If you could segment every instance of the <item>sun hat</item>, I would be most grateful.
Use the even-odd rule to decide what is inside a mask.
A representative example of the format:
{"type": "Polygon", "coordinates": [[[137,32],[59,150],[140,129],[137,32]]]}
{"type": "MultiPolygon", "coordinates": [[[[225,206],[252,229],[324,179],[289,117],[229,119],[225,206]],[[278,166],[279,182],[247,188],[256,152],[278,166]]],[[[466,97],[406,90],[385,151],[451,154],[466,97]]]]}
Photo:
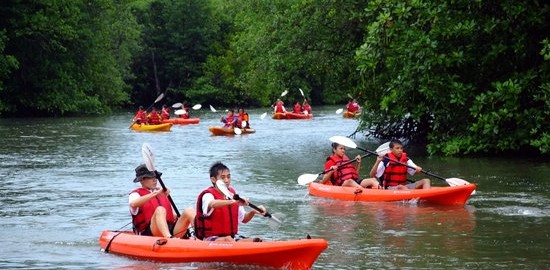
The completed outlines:
{"type": "Polygon", "coordinates": [[[142,164],[135,168],[136,176],[133,182],[136,183],[140,181],[144,178],[150,178],[155,177],[155,173],[151,171],[148,170],[145,164],[142,164]]]}

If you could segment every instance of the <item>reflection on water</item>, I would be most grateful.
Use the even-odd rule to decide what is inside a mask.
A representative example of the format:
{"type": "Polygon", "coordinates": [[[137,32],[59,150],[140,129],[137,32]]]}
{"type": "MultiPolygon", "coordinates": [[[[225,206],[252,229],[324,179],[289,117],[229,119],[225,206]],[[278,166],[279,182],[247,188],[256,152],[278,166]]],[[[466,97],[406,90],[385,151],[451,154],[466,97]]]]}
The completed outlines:
{"type": "MultiPolygon", "coordinates": [[[[426,157],[413,153],[415,163],[444,177],[458,177],[478,184],[477,192],[464,207],[429,206],[412,202],[376,203],[334,201],[308,196],[306,187],[296,184],[298,176],[305,173],[319,173],[330,150],[329,136],[351,134],[356,128],[355,120],[344,119],[333,112],[339,107],[314,108],[315,118],[307,121],[278,121],[259,118],[264,110],[250,110],[251,124],[258,132],[246,136],[222,137],[210,136],[207,126],[220,125],[218,116],[205,109],[194,113],[202,119],[199,125],[174,126],[171,132],[150,133],[130,131],[128,127],[132,112],[107,117],[35,119],[0,119],[0,135],[3,139],[0,149],[0,255],[0,267],[10,269],[16,268],[195,269],[242,269],[242,266],[201,264],[161,264],[139,261],[100,252],[97,241],[102,230],[121,228],[130,221],[126,196],[135,186],[132,182],[135,166],[142,162],[141,143],[148,142],[155,151],[157,166],[179,209],[194,206],[197,194],[208,185],[208,168],[217,159],[230,166],[234,186],[241,195],[249,198],[254,204],[267,206],[271,213],[283,213],[285,217],[283,225],[276,229],[270,228],[268,220],[258,217],[240,229],[243,235],[259,235],[267,239],[283,239],[304,238],[308,235],[328,239],[329,247],[313,266],[317,269],[441,269],[548,268],[550,209],[549,183],[550,161],[525,158],[452,158],[426,157]]],[[[383,142],[358,139],[358,145],[373,150],[383,142]]],[[[361,174],[367,175],[373,157],[365,159],[361,174]]],[[[358,150],[348,149],[349,156],[359,154],[358,150]]],[[[446,185],[434,178],[434,185],[446,185]]]]}

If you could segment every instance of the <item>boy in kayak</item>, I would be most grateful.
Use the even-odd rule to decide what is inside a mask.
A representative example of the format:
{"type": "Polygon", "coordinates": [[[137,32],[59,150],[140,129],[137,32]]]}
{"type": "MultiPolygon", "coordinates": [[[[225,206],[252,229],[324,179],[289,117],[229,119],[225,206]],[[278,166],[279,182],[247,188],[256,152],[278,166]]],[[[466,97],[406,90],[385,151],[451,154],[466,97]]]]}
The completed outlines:
{"type": "Polygon", "coordinates": [[[130,211],[132,218],[134,232],[139,235],[156,236],[170,238],[174,237],[181,238],[184,236],[195,215],[195,211],[191,208],[187,208],[179,218],[176,217],[168,198],[170,191],[169,189],[165,190],[156,186],[158,181],[154,172],[148,170],[145,164],[141,164],[135,169],[136,175],[134,183],[140,182],[141,187],[134,190],[129,194],[129,201],[130,211]]]}
{"type": "Polygon", "coordinates": [[[307,114],[311,114],[312,113],[312,109],[311,106],[305,98],[302,105],[303,111],[303,113],[307,115],[307,114]]]}
{"type": "Polygon", "coordinates": [[[383,184],[384,188],[389,189],[396,189],[400,190],[405,189],[428,189],[432,186],[430,180],[427,178],[411,183],[407,184],[407,173],[413,175],[417,172],[421,172],[422,168],[416,165],[413,161],[408,158],[406,153],[403,150],[403,145],[401,141],[397,140],[392,140],[389,145],[390,149],[390,152],[384,155],[379,155],[370,172],[370,176],[378,178],[383,184]],[[409,168],[394,161],[398,161],[416,169],[409,168]]]}
{"type": "Polygon", "coordinates": [[[144,106],[139,106],[139,108],[133,120],[135,123],[139,124],[143,124],[147,123],[147,114],[143,107],[144,106]]]}
{"type": "MultiPolygon", "coordinates": [[[[230,186],[231,182],[231,176],[229,168],[220,162],[215,162],[210,169],[210,176],[211,186],[202,191],[198,197],[196,207],[197,213],[194,220],[195,228],[195,234],[198,239],[209,241],[248,241],[261,242],[260,238],[237,238],[238,228],[239,223],[245,224],[249,222],[255,215],[260,213],[254,210],[247,213],[243,207],[249,204],[247,198],[242,198],[244,201],[227,198],[215,184],[217,180],[222,180],[232,194],[237,194],[235,190],[230,186]]],[[[264,214],[266,210],[264,206],[259,206],[264,214]]]]}
{"type": "Polygon", "coordinates": [[[325,171],[330,169],[330,172],[325,173],[323,179],[319,182],[324,184],[330,181],[334,186],[344,186],[362,188],[370,188],[379,189],[380,187],[378,181],[374,178],[360,179],[358,173],[360,171],[361,159],[361,155],[356,155],[355,160],[357,161],[355,166],[351,163],[344,165],[341,164],[350,160],[346,154],[345,146],[336,143],[332,143],[332,148],[333,154],[327,158],[325,165],[325,171]]]}
{"type": "Polygon", "coordinates": [[[284,103],[280,98],[270,107],[274,108],[274,113],[286,113],[286,108],[284,107],[284,103]]]}
{"type": "Polygon", "coordinates": [[[246,128],[250,128],[249,115],[244,109],[245,108],[240,108],[238,109],[237,120],[237,127],[245,129],[246,128]],[[246,123],[247,124],[243,125],[243,120],[245,124],[246,123]]]}
{"type": "Polygon", "coordinates": [[[223,115],[221,118],[221,122],[224,123],[224,127],[227,128],[232,128],[236,127],[238,118],[234,115],[234,111],[233,110],[229,110],[227,113],[227,116],[224,117],[223,115]]]}

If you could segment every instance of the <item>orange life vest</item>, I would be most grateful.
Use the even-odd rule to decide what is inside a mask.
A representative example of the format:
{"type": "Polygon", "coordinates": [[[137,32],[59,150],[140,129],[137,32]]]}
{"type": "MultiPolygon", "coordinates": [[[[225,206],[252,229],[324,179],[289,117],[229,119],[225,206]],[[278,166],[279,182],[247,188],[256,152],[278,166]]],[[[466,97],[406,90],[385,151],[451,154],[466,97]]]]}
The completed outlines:
{"type": "MultiPolygon", "coordinates": [[[[140,207],[138,212],[136,215],[132,215],[132,219],[134,232],[138,234],[144,231],[150,223],[152,216],[155,211],[157,207],[161,206],[166,209],[166,221],[170,224],[176,221],[169,199],[164,195],[159,194],[155,197],[148,200],[145,204],[140,207]]],[[[152,192],[144,188],[139,188],[129,193],[137,192],[140,196],[144,196],[152,192]]]]}
{"type": "Polygon", "coordinates": [[[243,114],[237,114],[237,126],[240,128],[249,128],[249,117],[248,113],[244,112],[243,114]],[[242,121],[246,121],[246,126],[243,127],[242,125],[242,121]]]}
{"type": "Polygon", "coordinates": [[[153,112],[149,113],[149,124],[160,124],[160,117],[159,113],[155,111],[156,112],[153,112]]]}
{"type": "MultiPolygon", "coordinates": [[[[385,169],[383,176],[383,183],[384,187],[390,186],[405,185],[407,180],[407,166],[402,165],[392,161],[386,159],[384,163],[385,169]]],[[[384,156],[390,159],[396,160],[402,163],[406,164],[408,160],[406,153],[402,153],[401,157],[398,159],[394,154],[390,152],[384,156]]]]}
{"type": "Polygon", "coordinates": [[[147,117],[146,112],[142,110],[138,110],[138,111],[135,116],[134,119],[138,125],[139,124],[146,123],[147,121],[147,117]]]}
{"type": "MultiPolygon", "coordinates": [[[[331,177],[331,181],[333,185],[337,186],[341,186],[345,180],[351,179],[355,180],[359,178],[358,174],[354,167],[353,163],[349,163],[341,167],[334,172],[331,177]]],[[[350,160],[345,154],[342,158],[335,154],[327,157],[327,161],[332,160],[336,166],[341,166],[341,164],[345,162],[350,160]]]]}
{"type": "MultiPolygon", "coordinates": [[[[214,209],[208,217],[203,212],[202,197],[207,193],[211,193],[216,200],[224,200],[226,199],[224,195],[213,187],[209,187],[201,192],[197,199],[196,208],[196,214],[194,222],[195,226],[195,234],[198,239],[203,239],[212,236],[230,236],[234,237],[238,231],[238,204],[234,204],[229,206],[214,209]]],[[[235,190],[229,186],[229,190],[235,195],[235,190]]]]}

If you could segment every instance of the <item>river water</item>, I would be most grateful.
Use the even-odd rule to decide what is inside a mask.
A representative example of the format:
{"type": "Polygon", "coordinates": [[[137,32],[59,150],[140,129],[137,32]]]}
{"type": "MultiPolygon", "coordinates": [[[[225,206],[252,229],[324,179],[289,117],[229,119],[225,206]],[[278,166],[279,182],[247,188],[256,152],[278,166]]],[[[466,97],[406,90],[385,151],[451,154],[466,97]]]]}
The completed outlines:
{"type": "MultiPolygon", "coordinates": [[[[251,110],[251,126],[257,130],[255,134],[225,137],[210,136],[207,127],[218,124],[219,116],[206,109],[192,112],[202,120],[198,125],[174,126],[171,132],[151,133],[135,132],[128,129],[131,113],[121,113],[106,117],[29,119],[0,119],[0,184],[0,269],[57,269],[61,268],[92,269],[242,269],[243,266],[182,264],[163,264],[140,261],[101,252],[97,240],[103,230],[131,229],[127,203],[127,193],[138,185],[132,183],[135,167],[142,162],[141,145],[148,142],[156,154],[156,168],[163,173],[163,178],[180,210],[194,205],[198,193],[209,184],[208,168],[215,161],[221,161],[230,167],[235,188],[254,203],[264,205],[272,212],[285,214],[284,225],[275,230],[270,227],[268,221],[260,217],[241,227],[240,233],[274,239],[304,238],[307,234],[327,239],[330,245],[315,262],[314,269],[548,269],[550,265],[550,163],[549,159],[507,158],[496,156],[484,158],[452,158],[430,157],[409,153],[417,164],[442,176],[461,178],[478,184],[478,189],[465,206],[449,207],[419,204],[415,202],[379,203],[341,202],[307,196],[307,188],[297,184],[298,176],[305,173],[319,173],[330,150],[329,136],[350,135],[358,123],[335,114],[336,107],[316,108],[314,120],[284,120],[260,119],[263,110],[251,110]]],[[[363,148],[374,149],[382,142],[357,137],[356,142],[363,148]]],[[[366,174],[375,158],[364,159],[362,173],[366,174]]],[[[353,156],[360,153],[350,148],[348,155],[353,156]]],[[[434,184],[445,185],[442,181],[431,179],[434,184]]]]}

